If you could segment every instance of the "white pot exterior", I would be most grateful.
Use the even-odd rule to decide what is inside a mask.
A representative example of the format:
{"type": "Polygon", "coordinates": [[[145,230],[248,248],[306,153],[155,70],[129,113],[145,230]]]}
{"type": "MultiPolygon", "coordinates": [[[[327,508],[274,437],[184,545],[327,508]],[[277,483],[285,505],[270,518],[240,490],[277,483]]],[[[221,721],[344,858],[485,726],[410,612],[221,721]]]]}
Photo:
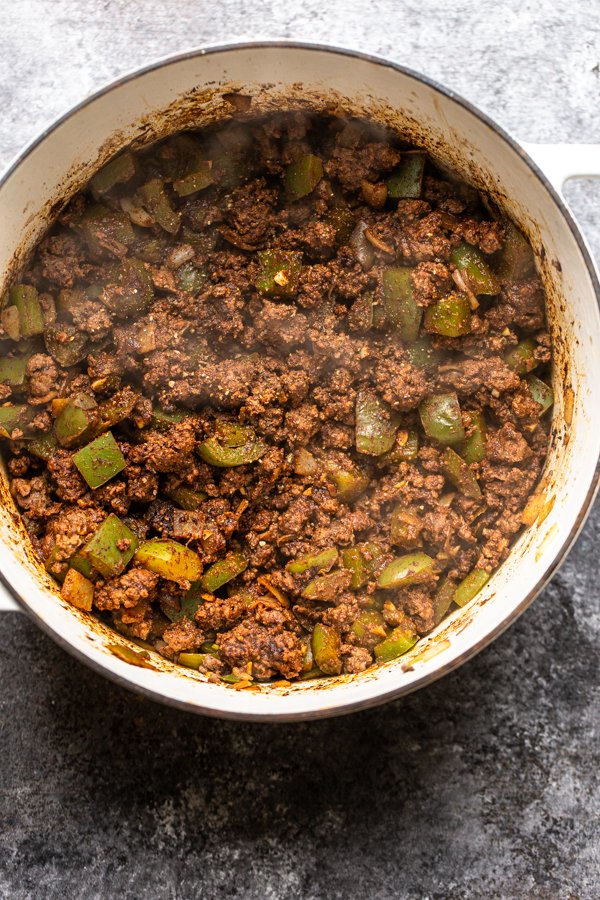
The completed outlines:
{"type": "Polygon", "coordinates": [[[0,274],[0,292],[47,226],[58,201],[70,197],[113,152],[132,141],[143,143],[175,130],[229,117],[231,108],[221,94],[238,89],[254,97],[253,110],[281,108],[308,100],[312,107],[364,115],[391,125],[477,186],[490,192],[532,239],[548,295],[550,325],[556,350],[553,438],[543,480],[538,521],[521,536],[510,557],[470,605],[454,613],[400,661],[363,674],[252,691],[239,691],[205,682],[197,673],[185,670],[155,655],[152,670],[129,665],[108,652],[106,644],[127,640],[65,604],[29,548],[4,484],[0,518],[0,572],[5,583],[37,622],[67,649],[109,677],[156,698],[191,710],[224,717],[283,720],[334,715],[375,704],[410,691],[450,671],[491,641],[527,606],[555,570],[581,526],[597,485],[600,450],[600,322],[598,312],[599,285],[582,239],[563,204],[523,151],[495,126],[462,101],[416,75],[381,61],[326,48],[282,44],[219,47],[170,60],[120,81],[73,110],[25,152],[0,183],[0,274]]]}

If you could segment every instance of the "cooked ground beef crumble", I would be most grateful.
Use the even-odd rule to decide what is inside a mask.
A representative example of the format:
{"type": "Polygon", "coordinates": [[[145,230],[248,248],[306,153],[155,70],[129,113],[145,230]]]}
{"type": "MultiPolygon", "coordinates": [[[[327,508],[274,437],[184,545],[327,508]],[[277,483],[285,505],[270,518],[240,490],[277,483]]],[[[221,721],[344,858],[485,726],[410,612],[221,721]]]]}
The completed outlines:
{"type": "Polygon", "coordinates": [[[429,157],[369,123],[291,112],[196,133],[182,133],[137,154],[127,151],[111,161],[70,204],[38,247],[29,267],[5,297],[1,315],[0,419],[14,499],[37,551],[68,601],[113,623],[117,631],[217,680],[234,683],[354,673],[404,654],[455,605],[468,603],[507,556],[546,456],[551,390],[543,379],[552,358],[542,288],[525,237],[471,187],[436,168],[429,157]]]}

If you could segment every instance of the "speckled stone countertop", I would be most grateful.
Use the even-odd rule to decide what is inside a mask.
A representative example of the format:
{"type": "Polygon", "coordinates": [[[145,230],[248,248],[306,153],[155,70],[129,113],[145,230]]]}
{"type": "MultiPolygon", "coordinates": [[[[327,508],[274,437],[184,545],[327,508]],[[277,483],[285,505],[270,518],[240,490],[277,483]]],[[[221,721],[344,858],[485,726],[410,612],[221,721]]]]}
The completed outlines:
{"type": "MultiPolygon", "coordinates": [[[[598,761],[600,662],[600,591],[598,575],[600,509],[597,505],[568,561],[533,607],[502,637],[459,671],[414,696],[349,718],[299,725],[244,725],[189,716],[140,699],[98,677],[57,648],[21,614],[3,614],[0,623],[0,898],[243,898],[247,900],[340,900],[398,898],[597,898],[600,894],[600,772],[598,761]]],[[[342,0],[291,2],[177,0],[16,0],[0,10],[0,166],[63,110],[110,79],[153,58],[204,43],[263,36],[327,41],[385,55],[431,75],[473,101],[523,140],[600,142],[600,5],[589,0],[560,3],[556,0],[462,0],[342,0]]],[[[600,255],[600,182],[573,182],[566,194],[598,259],[600,255]]]]}

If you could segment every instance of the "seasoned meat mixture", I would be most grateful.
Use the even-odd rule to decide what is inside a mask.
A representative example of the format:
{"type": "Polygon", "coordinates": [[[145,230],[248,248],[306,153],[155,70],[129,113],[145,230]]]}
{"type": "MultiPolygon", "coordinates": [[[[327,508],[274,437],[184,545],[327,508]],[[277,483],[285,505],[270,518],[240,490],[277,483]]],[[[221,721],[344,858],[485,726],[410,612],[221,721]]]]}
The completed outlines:
{"type": "Polygon", "coordinates": [[[552,391],[547,383],[551,354],[542,287],[524,236],[471,187],[437,168],[426,154],[367,122],[291,112],[265,118],[240,117],[219,130],[181,133],[140,153],[125,152],[108,163],[65,210],[3,302],[0,419],[14,499],[39,554],[69,602],[112,623],[119,632],[215,680],[239,685],[357,672],[404,654],[454,607],[469,602],[507,556],[546,456],[552,391]]]}

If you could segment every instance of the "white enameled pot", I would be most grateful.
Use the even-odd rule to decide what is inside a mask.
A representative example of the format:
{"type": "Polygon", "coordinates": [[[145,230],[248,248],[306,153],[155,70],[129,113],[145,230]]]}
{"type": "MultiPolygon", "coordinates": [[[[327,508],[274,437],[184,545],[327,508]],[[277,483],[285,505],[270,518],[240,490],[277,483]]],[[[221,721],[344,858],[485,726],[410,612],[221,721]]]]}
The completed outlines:
{"type": "Polygon", "coordinates": [[[177,130],[217,122],[232,116],[233,106],[223,95],[238,91],[252,97],[252,112],[303,106],[362,116],[390,125],[476,186],[489,192],[531,238],[548,296],[549,322],[555,346],[553,439],[538,497],[536,522],[521,535],[510,556],[474,602],[454,613],[400,661],[357,675],[243,692],[214,684],[155,655],[149,669],[128,664],[107,650],[107,643],[129,643],[90,616],[68,607],[31,551],[2,478],[0,513],[0,573],[7,590],[1,601],[4,609],[11,608],[11,596],[46,632],[78,658],[124,686],[184,709],[222,717],[259,720],[307,719],[347,713],[405,694],[451,671],[491,641],[525,609],[556,570],[577,535],[592,502],[599,479],[600,439],[597,416],[600,405],[600,286],[588,249],[559,192],[565,178],[575,175],[600,175],[599,146],[521,146],[477,109],[425,77],[383,60],[329,47],[281,43],[226,45],[200,50],[162,61],[113,83],[69,112],[24,151],[0,181],[0,294],[61,207],[114,152],[132,142],[137,147],[177,130]]]}

